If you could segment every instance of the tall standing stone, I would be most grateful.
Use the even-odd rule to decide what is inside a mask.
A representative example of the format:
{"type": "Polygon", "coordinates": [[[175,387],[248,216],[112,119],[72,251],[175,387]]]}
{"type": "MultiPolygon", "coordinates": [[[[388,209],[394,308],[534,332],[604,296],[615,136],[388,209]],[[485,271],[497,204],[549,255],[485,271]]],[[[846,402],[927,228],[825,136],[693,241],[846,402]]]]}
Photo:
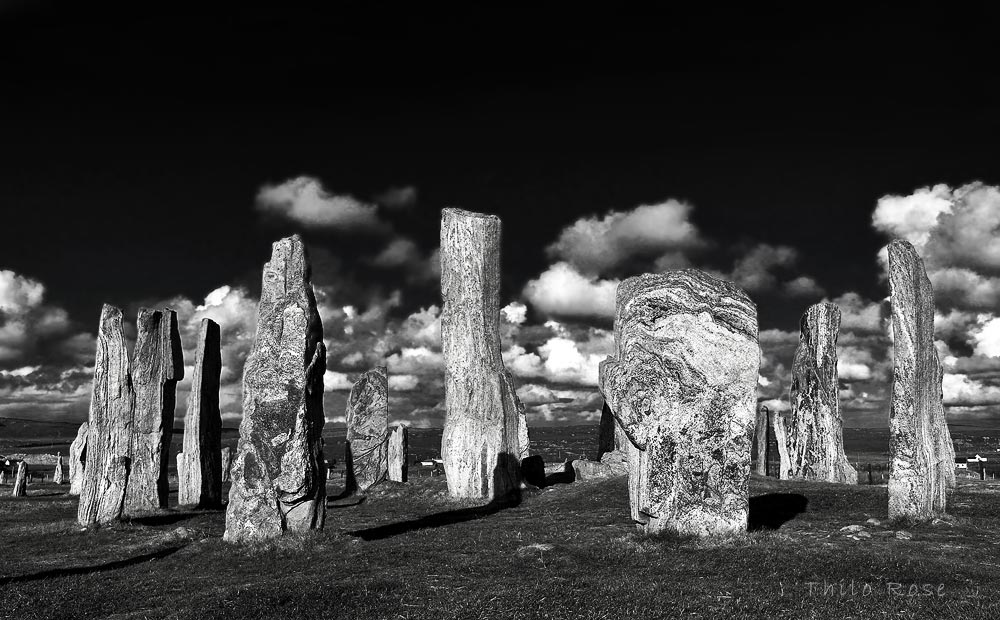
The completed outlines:
{"type": "Polygon", "coordinates": [[[60,453],[57,457],[57,462],[53,474],[53,483],[58,485],[63,483],[64,476],[63,475],[64,460],[60,453]]]}
{"type": "Polygon", "coordinates": [[[618,286],[615,325],[615,353],[600,365],[600,389],[630,442],[628,458],[631,516],[645,532],[670,531],[704,536],[746,531],[749,505],[750,444],[754,428],[759,359],[757,315],[754,303],[740,288],[697,270],[690,269],[628,278],[618,286]]]}
{"type": "Polygon", "coordinates": [[[230,481],[230,474],[232,462],[232,449],[227,446],[222,449],[221,457],[222,459],[222,472],[221,474],[223,483],[230,481]]]}
{"type": "Polygon", "coordinates": [[[392,428],[390,432],[388,446],[388,474],[389,480],[396,482],[407,482],[408,476],[408,427],[401,425],[392,428]]]}
{"type": "Polygon", "coordinates": [[[946,492],[950,482],[946,469],[954,467],[954,455],[943,407],[941,385],[943,373],[934,342],[934,294],[922,260],[909,242],[895,239],[888,247],[893,343],[893,379],[890,418],[889,518],[928,519],[946,510],[946,492]]]}
{"type": "Polygon", "coordinates": [[[79,495],[81,491],[84,473],[86,454],[86,446],[88,431],[88,422],[83,422],[78,430],[77,436],[71,444],[69,454],[69,467],[70,489],[69,493],[72,495],[79,495]]]}
{"type": "Polygon", "coordinates": [[[13,484],[11,496],[14,497],[24,497],[28,494],[26,493],[27,479],[27,465],[24,461],[20,461],[17,466],[16,473],[13,484]]]}
{"type": "Polygon", "coordinates": [[[782,429],[786,450],[781,452],[780,479],[801,479],[849,484],[857,484],[857,472],[850,464],[844,451],[842,421],[839,399],[839,381],[837,365],[837,347],[842,313],[837,305],[824,302],[810,306],[800,321],[800,341],[793,360],[790,393],[790,411],[788,417],[776,418],[786,426],[782,429]]]}
{"type": "Polygon", "coordinates": [[[137,337],[133,359],[132,382],[135,395],[135,406],[133,414],[131,464],[126,495],[125,512],[131,515],[141,514],[167,507],[169,486],[167,479],[169,452],[173,428],[177,382],[184,377],[184,364],[176,313],[170,309],[159,310],[140,308],[137,321],[137,337]]]}
{"type": "Polygon", "coordinates": [[[123,328],[122,311],[116,307],[104,304],[98,331],[93,384],[86,444],[86,460],[78,510],[78,522],[85,527],[120,519],[123,510],[129,475],[134,396],[129,369],[129,360],[123,328]]]}
{"type": "Polygon", "coordinates": [[[445,369],[445,398],[446,414],[441,450],[450,495],[455,498],[496,499],[517,491],[520,486],[520,460],[528,454],[528,435],[523,406],[516,395],[512,379],[502,360],[499,331],[499,316],[501,221],[495,216],[448,208],[442,211],[441,232],[441,280],[443,304],[441,315],[441,332],[445,369]]]}
{"type": "Polygon", "coordinates": [[[760,406],[757,410],[757,415],[755,425],[755,442],[757,459],[756,462],[756,473],[762,476],[768,476],[769,447],[770,413],[766,406],[760,406]]]}
{"type": "Polygon", "coordinates": [[[275,537],[287,530],[302,531],[322,527],[325,519],[325,475],[322,448],[322,431],[325,420],[323,405],[323,382],[326,365],[326,356],[321,323],[310,278],[310,267],[302,239],[297,235],[273,243],[271,260],[265,265],[255,339],[244,369],[243,382],[243,419],[240,426],[240,437],[233,463],[224,539],[230,541],[252,541],[275,537]]]}
{"type": "Polygon", "coordinates": [[[346,408],[348,487],[352,490],[366,491],[388,477],[388,375],[386,366],[378,366],[362,375],[351,389],[346,408]]]}
{"type": "Polygon", "coordinates": [[[220,380],[222,367],[220,329],[217,323],[207,318],[201,320],[191,391],[187,401],[182,453],[178,455],[178,504],[183,505],[194,505],[205,508],[217,507],[222,505],[222,470],[221,437],[222,422],[219,401],[220,380]]]}

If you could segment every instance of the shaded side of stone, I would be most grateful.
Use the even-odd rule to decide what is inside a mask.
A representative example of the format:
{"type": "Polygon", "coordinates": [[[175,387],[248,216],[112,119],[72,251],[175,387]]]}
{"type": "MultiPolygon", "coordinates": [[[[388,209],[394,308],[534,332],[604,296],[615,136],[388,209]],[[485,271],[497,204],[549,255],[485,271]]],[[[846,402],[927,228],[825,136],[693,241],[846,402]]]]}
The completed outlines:
{"type": "Polygon", "coordinates": [[[193,505],[205,508],[214,508],[222,505],[222,468],[221,439],[222,423],[219,402],[219,393],[222,364],[220,328],[218,324],[207,318],[201,322],[191,389],[187,402],[183,442],[184,466],[183,473],[179,470],[178,502],[182,505],[193,505]]]}
{"type": "Polygon", "coordinates": [[[755,469],[756,473],[762,476],[768,476],[769,442],[770,419],[768,407],[760,406],[757,411],[757,415],[755,423],[755,442],[756,454],[755,469]]]}

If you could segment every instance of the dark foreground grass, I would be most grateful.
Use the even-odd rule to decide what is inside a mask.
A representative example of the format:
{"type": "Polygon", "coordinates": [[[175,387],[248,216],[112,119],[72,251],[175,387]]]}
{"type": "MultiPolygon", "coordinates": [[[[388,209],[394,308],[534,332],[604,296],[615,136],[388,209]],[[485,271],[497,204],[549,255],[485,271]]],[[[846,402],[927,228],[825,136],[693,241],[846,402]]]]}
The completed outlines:
{"type": "Polygon", "coordinates": [[[222,542],[223,512],[178,511],[89,533],[75,525],[76,501],[51,487],[36,486],[26,499],[0,498],[0,535],[5,549],[0,574],[0,616],[7,618],[533,618],[988,618],[1000,608],[1000,486],[964,482],[951,499],[950,519],[933,524],[869,527],[872,538],[854,540],[839,528],[886,516],[886,489],[752,480],[754,532],[728,539],[707,541],[638,535],[628,520],[624,479],[558,485],[526,493],[519,504],[481,507],[447,501],[441,478],[385,487],[359,503],[357,497],[330,503],[326,530],[258,545],[232,545],[222,542]],[[897,539],[893,533],[903,527],[913,534],[910,540],[897,539]]]}

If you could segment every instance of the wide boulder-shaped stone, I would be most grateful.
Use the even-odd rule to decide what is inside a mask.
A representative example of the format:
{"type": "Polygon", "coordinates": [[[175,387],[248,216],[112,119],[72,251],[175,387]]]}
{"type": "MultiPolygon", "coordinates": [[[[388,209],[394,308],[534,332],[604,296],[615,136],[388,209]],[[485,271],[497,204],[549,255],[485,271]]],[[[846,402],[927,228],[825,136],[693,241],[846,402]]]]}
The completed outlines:
{"type": "Polygon", "coordinates": [[[122,311],[116,307],[104,304],[98,329],[92,393],[89,414],[86,447],[86,461],[78,508],[78,522],[85,527],[118,520],[122,515],[129,475],[132,434],[132,415],[134,402],[128,353],[123,328],[122,311]]]}
{"type": "Polygon", "coordinates": [[[600,387],[607,403],[628,438],[629,493],[632,516],[642,530],[649,532],[667,531],[704,536],[746,531],[749,505],[750,443],[754,428],[759,359],[757,309],[749,297],[736,286],[697,270],[690,269],[628,278],[618,286],[615,325],[615,354],[600,364],[600,387]]]}
{"type": "Polygon", "coordinates": [[[219,391],[222,364],[220,330],[219,325],[210,319],[204,318],[201,322],[191,387],[184,421],[183,452],[178,455],[178,504],[208,508],[222,506],[222,470],[221,437],[222,423],[219,402],[219,391]]]}
{"type": "Polygon", "coordinates": [[[934,292],[922,261],[914,247],[906,240],[894,240],[888,247],[890,293],[893,345],[893,381],[889,424],[890,436],[889,518],[929,519],[946,510],[946,491],[953,482],[954,453],[943,407],[941,382],[943,374],[934,341],[934,292]]]}
{"type": "Polygon", "coordinates": [[[528,435],[523,406],[517,396],[512,378],[502,361],[499,328],[501,222],[498,217],[456,209],[443,209],[441,225],[441,280],[443,304],[441,315],[442,347],[445,365],[445,401],[446,413],[441,451],[450,495],[455,498],[496,499],[518,491],[520,487],[519,461],[528,455],[528,435]]]}
{"type": "Polygon", "coordinates": [[[388,474],[389,480],[396,482],[407,482],[408,478],[408,426],[399,425],[391,428],[390,433],[388,447],[388,474]]]}
{"type": "Polygon", "coordinates": [[[167,478],[169,451],[174,421],[176,383],[184,377],[184,362],[176,315],[173,310],[140,308],[137,321],[137,336],[131,376],[135,397],[135,404],[132,420],[132,434],[131,459],[126,496],[125,513],[131,515],[141,514],[167,507],[169,487],[167,478]]]}
{"type": "Polygon", "coordinates": [[[80,495],[83,479],[86,457],[86,445],[88,433],[88,422],[83,422],[79,428],[76,437],[70,446],[69,467],[70,491],[70,495],[80,495]]]}
{"type": "Polygon", "coordinates": [[[302,531],[322,527],[325,519],[325,474],[322,450],[322,430],[324,425],[323,390],[326,356],[321,323],[310,278],[310,267],[302,239],[296,235],[273,243],[271,260],[265,265],[256,334],[243,374],[243,417],[240,427],[240,436],[231,471],[231,482],[224,539],[230,541],[254,541],[278,536],[287,530],[302,531]]]}
{"type": "Polygon", "coordinates": [[[800,479],[852,484],[857,484],[857,472],[850,464],[844,451],[842,418],[840,410],[837,348],[842,312],[835,304],[824,302],[810,306],[800,321],[800,341],[793,359],[790,392],[790,413],[776,418],[779,424],[787,425],[780,431],[785,442],[779,474],[781,479],[800,479]]]}
{"type": "Polygon", "coordinates": [[[388,375],[386,366],[379,366],[363,374],[352,387],[348,400],[346,414],[347,436],[347,484],[350,489],[363,492],[383,481],[388,477],[389,430],[388,425],[388,375]]]}

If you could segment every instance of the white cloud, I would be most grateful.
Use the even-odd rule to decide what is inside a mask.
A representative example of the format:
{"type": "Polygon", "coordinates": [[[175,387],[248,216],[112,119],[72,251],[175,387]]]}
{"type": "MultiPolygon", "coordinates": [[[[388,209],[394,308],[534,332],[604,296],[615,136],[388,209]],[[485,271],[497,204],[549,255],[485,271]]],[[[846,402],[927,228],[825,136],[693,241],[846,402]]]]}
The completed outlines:
{"type": "Polygon", "coordinates": [[[974,350],[974,354],[989,357],[1000,357],[1000,317],[993,317],[989,315],[981,315],[982,322],[980,326],[971,332],[972,339],[975,343],[974,350]]]}
{"type": "Polygon", "coordinates": [[[412,207],[416,204],[418,196],[418,191],[415,186],[409,185],[408,186],[392,187],[375,196],[375,201],[379,204],[391,209],[399,210],[408,209],[412,207]]]}
{"type": "Polygon", "coordinates": [[[858,294],[851,291],[831,300],[840,307],[842,315],[841,326],[842,331],[864,333],[879,333],[883,332],[882,308],[881,303],[869,301],[863,298],[858,294]]]}
{"type": "Polygon", "coordinates": [[[353,383],[346,374],[334,371],[328,370],[324,373],[324,391],[327,392],[341,390],[349,390],[353,387],[353,383]]]}
{"type": "Polygon", "coordinates": [[[277,185],[264,185],[258,192],[256,204],[257,210],[266,215],[278,217],[297,223],[307,228],[327,229],[348,231],[381,230],[386,226],[378,219],[377,208],[373,205],[364,203],[351,196],[331,194],[325,190],[318,179],[305,176],[301,176],[277,185]]]}
{"type": "Polygon", "coordinates": [[[780,398],[775,398],[762,401],[759,404],[768,408],[772,412],[782,412],[790,410],[790,406],[787,400],[780,398]]]}
{"type": "Polygon", "coordinates": [[[613,318],[615,313],[615,298],[619,280],[604,280],[582,274],[567,262],[558,262],[551,266],[537,278],[528,282],[524,290],[524,296],[535,308],[546,315],[577,318],[594,317],[613,318]]]}
{"type": "Polygon", "coordinates": [[[405,347],[399,352],[391,355],[385,360],[390,373],[411,374],[427,374],[433,372],[439,372],[444,369],[443,354],[438,351],[434,351],[427,347],[421,346],[419,347],[405,347]]]}
{"type": "Polygon", "coordinates": [[[945,405],[954,406],[976,406],[1000,404],[1000,387],[985,384],[979,381],[971,379],[967,375],[946,373],[943,377],[942,384],[945,405]]]}
{"type": "Polygon", "coordinates": [[[815,279],[809,276],[800,276],[784,284],[784,289],[787,294],[794,297],[822,297],[825,293],[824,289],[817,283],[815,279]]]}
{"type": "Polygon", "coordinates": [[[517,396],[524,405],[531,406],[549,403],[558,402],[559,398],[552,390],[545,386],[528,382],[517,389],[517,396]]]}
{"type": "Polygon", "coordinates": [[[519,325],[523,324],[526,320],[527,308],[524,304],[515,301],[500,309],[506,321],[512,324],[519,325]]]}
{"type": "Polygon", "coordinates": [[[872,221],[875,228],[894,236],[903,238],[911,242],[919,252],[929,240],[931,231],[937,225],[938,217],[943,213],[950,211],[952,205],[950,188],[943,183],[932,187],[921,188],[909,196],[886,195],[880,199],[872,216],[872,221]]]}
{"type": "Polygon", "coordinates": [[[537,348],[537,352],[529,352],[521,345],[514,345],[503,353],[505,363],[513,375],[524,378],[543,378],[553,383],[559,383],[589,386],[597,386],[599,363],[612,352],[612,345],[604,330],[595,330],[592,338],[584,342],[577,342],[567,337],[553,337],[537,348]]]}
{"type": "Polygon", "coordinates": [[[45,302],[46,287],[40,282],[10,270],[0,270],[0,364],[12,366],[22,366],[35,362],[50,362],[58,364],[75,363],[93,359],[94,349],[94,339],[90,334],[75,331],[66,311],[59,307],[50,305],[45,302]]]}
{"type": "Polygon", "coordinates": [[[417,388],[420,382],[417,376],[410,374],[403,374],[401,375],[390,375],[388,378],[388,386],[390,390],[397,391],[411,391],[417,388]]]}
{"type": "Polygon", "coordinates": [[[797,253],[793,248],[786,246],[774,246],[767,244],[758,244],[737,260],[729,277],[737,284],[748,291],[757,291],[770,290],[776,286],[778,280],[773,271],[777,268],[788,268],[794,265],[797,259],[797,253]]]}
{"type": "Polygon", "coordinates": [[[852,346],[838,346],[838,377],[844,381],[866,381],[872,379],[873,374],[872,367],[876,363],[870,350],[852,346]]]}

